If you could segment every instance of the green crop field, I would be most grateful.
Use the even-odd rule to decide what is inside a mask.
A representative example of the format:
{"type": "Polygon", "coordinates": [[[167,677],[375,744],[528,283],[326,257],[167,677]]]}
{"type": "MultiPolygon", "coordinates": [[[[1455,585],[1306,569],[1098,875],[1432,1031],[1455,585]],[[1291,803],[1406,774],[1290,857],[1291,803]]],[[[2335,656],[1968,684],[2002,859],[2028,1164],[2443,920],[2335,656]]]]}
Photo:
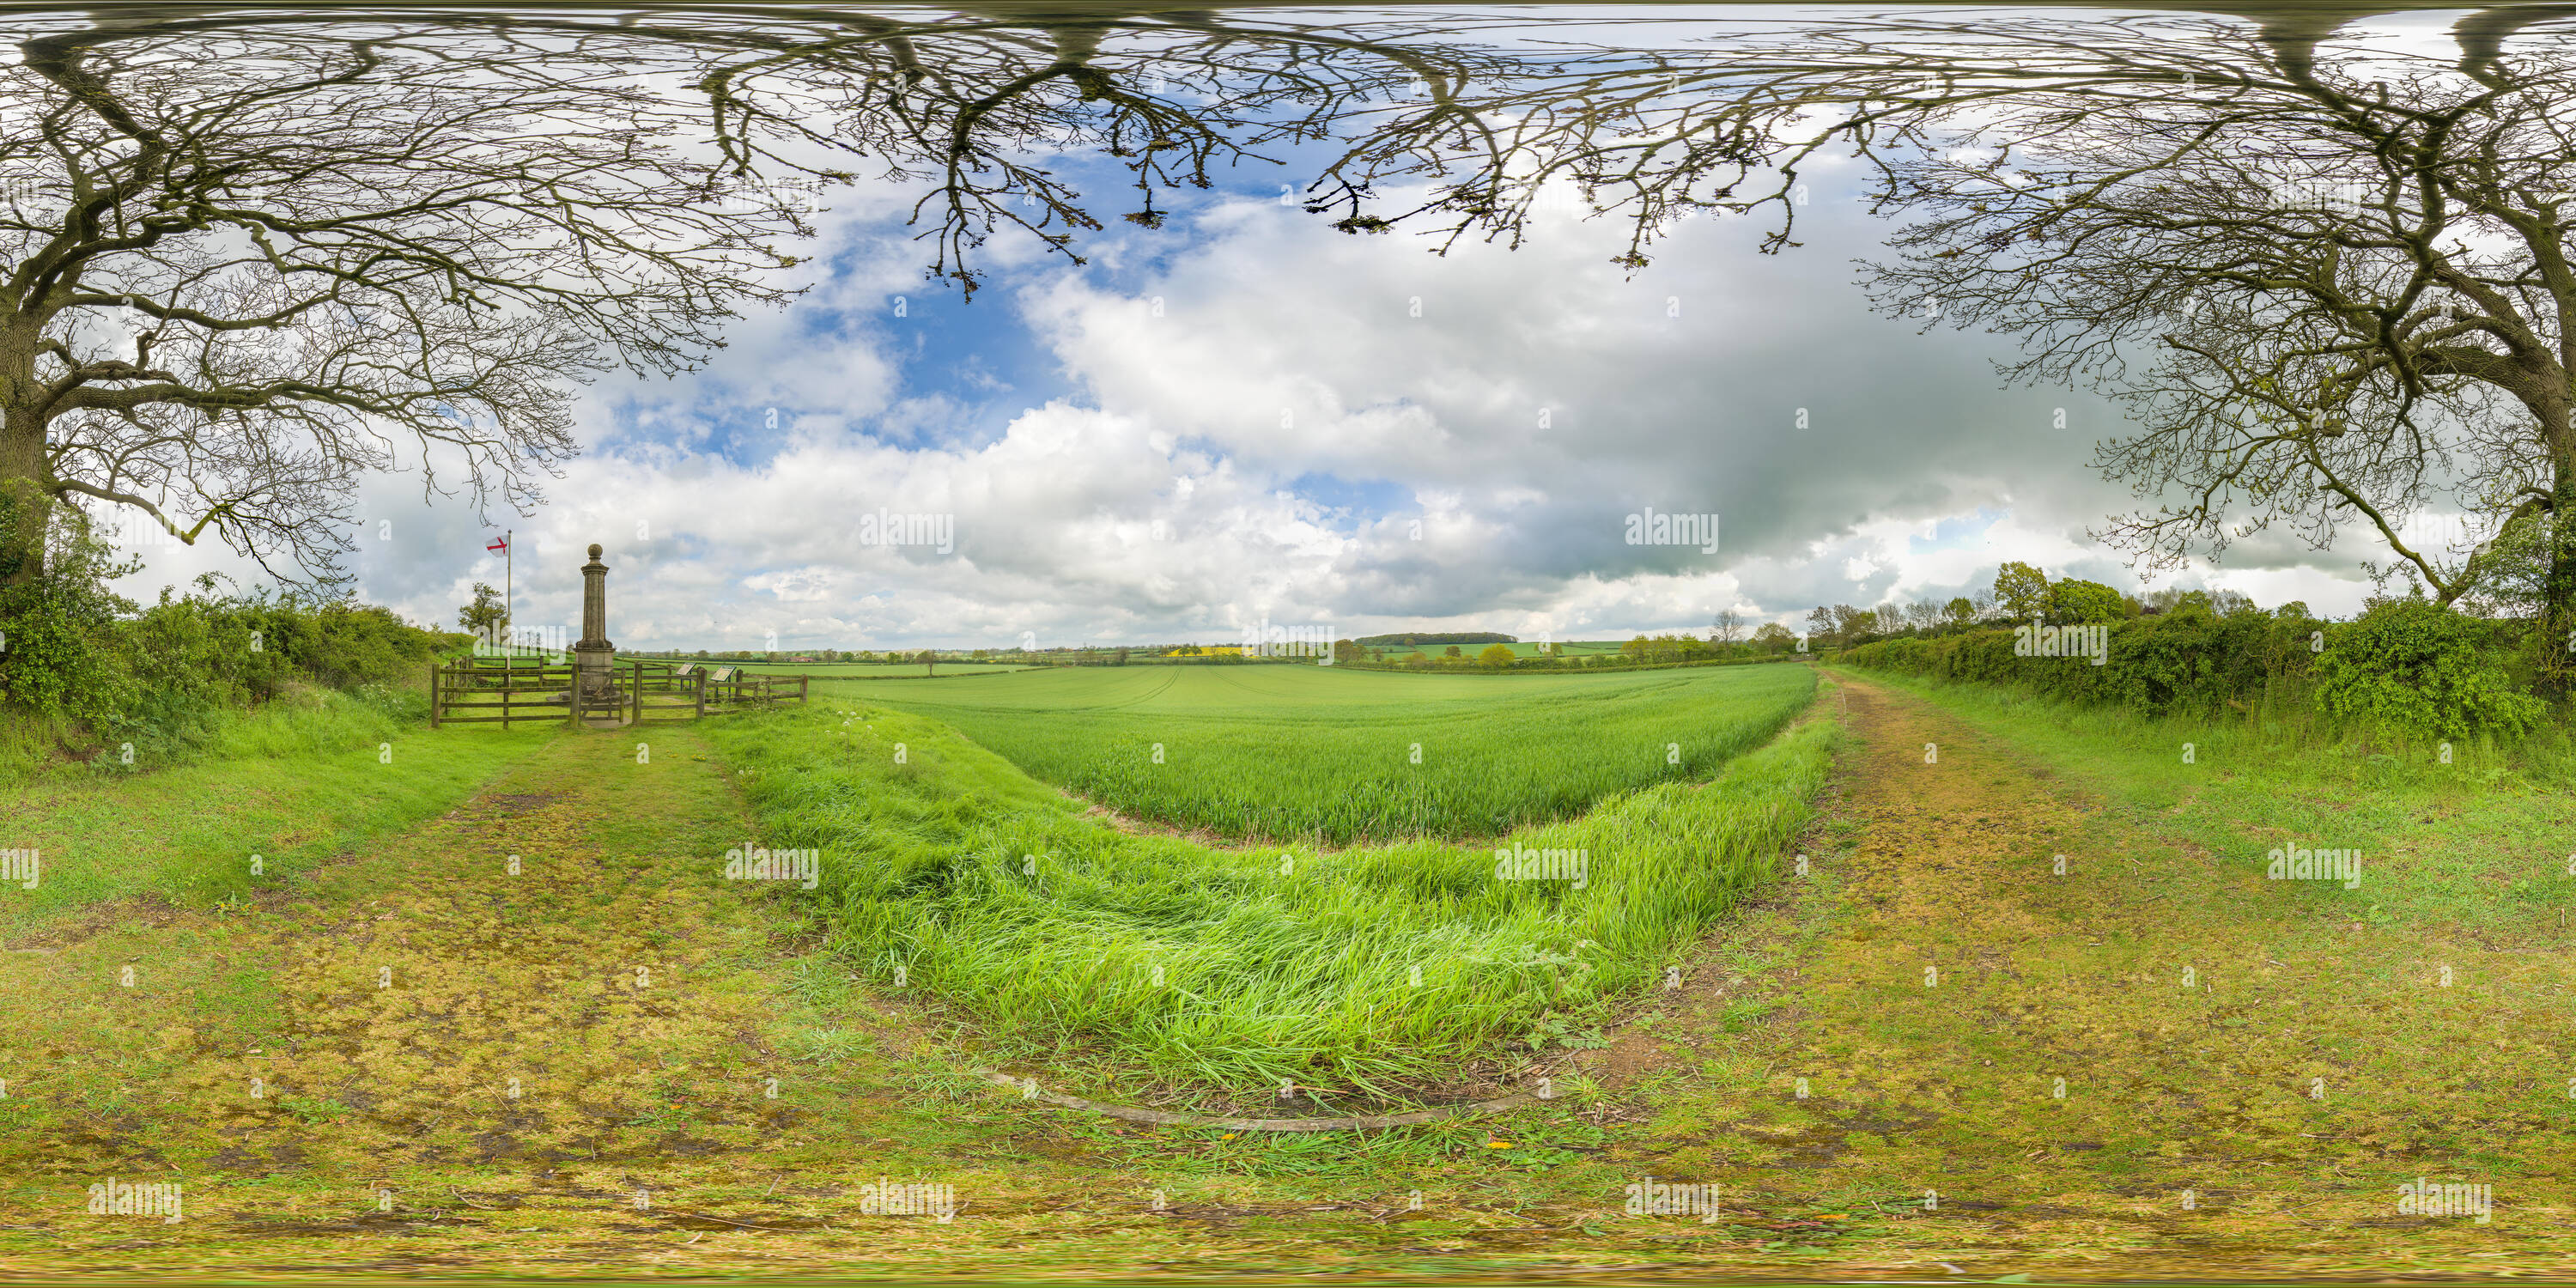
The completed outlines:
{"type": "Polygon", "coordinates": [[[821,851],[820,920],[833,946],[872,979],[968,1004],[999,1039],[1058,1062],[1087,1050],[1196,1082],[1386,1093],[1443,1075],[1502,1041],[1583,1022],[1663,972],[1668,956],[1768,871],[1827,771],[1837,726],[1819,721],[1761,747],[1813,694],[1806,668],[1772,667],[1633,677],[1535,677],[1527,681],[1349,674],[1303,667],[1069,670],[999,682],[826,692],[813,706],[709,726],[709,737],[743,775],[768,845],[821,851]],[[1327,852],[1304,844],[1235,850],[1117,828],[1004,757],[1025,757],[1042,771],[1148,759],[1153,741],[1183,753],[1122,782],[1171,785],[1159,799],[1316,836],[1398,817],[1384,802],[1481,831],[1491,818],[1534,817],[1590,801],[1591,811],[1475,845],[1432,839],[1327,852]],[[1541,877],[1498,865],[1501,850],[1555,856],[1541,877]],[[1724,772],[1705,786],[1664,762],[1676,742],[1695,773],[1724,772]],[[1347,798],[1364,790],[1379,807],[1354,813],[1347,798]]]}
{"type": "MultiPolygon", "coordinates": [[[[1240,840],[1298,840],[1329,845],[1419,837],[1486,837],[1572,815],[1615,793],[1706,773],[1773,734],[1806,704],[1816,681],[1805,666],[1770,665],[1586,676],[1442,676],[1343,671],[1312,666],[1080,668],[931,685],[865,686],[869,700],[935,718],[1046,781],[1142,819],[1240,840]]],[[[817,701],[860,688],[817,683],[817,701]]]]}
{"type": "MultiPolygon", "coordinates": [[[[928,678],[932,675],[921,663],[728,661],[719,659],[620,657],[619,662],[642,661],[649,663],[692,663],[706,667],[735,667],[747,671],[784,674],[806,674],[818,678],[861,680],[903,678],[928,678]]],[[[936,677],[1015,672],[1033,668],[1017,663],[963,661],[959,662],[941,661],[936,668],[936,677]]]]}

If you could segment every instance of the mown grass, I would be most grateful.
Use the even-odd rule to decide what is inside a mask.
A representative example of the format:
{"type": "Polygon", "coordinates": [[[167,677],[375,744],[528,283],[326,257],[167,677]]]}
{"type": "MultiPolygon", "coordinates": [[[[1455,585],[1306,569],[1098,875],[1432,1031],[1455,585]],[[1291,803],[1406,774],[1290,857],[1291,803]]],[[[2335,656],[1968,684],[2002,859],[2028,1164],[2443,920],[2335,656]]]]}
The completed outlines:
{"type": "MultiPolygon", "coordinates": [[[[822,851],[818,910],[836,948],[877,983],[925,990],[969,1006],[996,1032],[1062,1054],[1089,1048],[1175,1078],[1245,1089],[1278,1085],[1389,1094],[1405,1083],[1438,1078],[1507,1041],[1557,1032],[1664,973],[1668,955],[1769,872],[1782,843],[1801,827],[1831,761],[1838,726],[1818,721],[1734,760],[1712,784],[1669,781],[1607,796],[1586,816],[1515,830],[1502,845],[1581,853],[1583,879],[1500,879],[1495,847],[1424,841],[1329,852],[1306,845],[1231,850],[1114,829],[992,751],[925,717],[875,704],[828,703],[709,727],[710,741],[743,775],[767,846],[822,851]]],[[[1487,683],[1483,721],[1508,727],[1520,718],[1503,689],[1487,683]]],[[[1313,760],[1312,745],[1284,730],[1268,744],[1282,764],[1313,760]]],[[[1111,738],[1135,739],[1098,710],[1057,716],[1111,738]]],[[[1341,678],[1316,670],[1278,670],[1338,694],[1341,678]]],[[[1436,718],[1464,739],[1468,714],[1455,709],[1436,718]]]]}
{"type": "Polygon", "coordinates": [[[220,726],[210,746],[186,764],[147,773],[121,772],[109,748],[94,773],[56,773],[24,784],[0,813],[0,848],[38,850],[41,873],[35,889],[0,884],[0,929],[103,900],[151,894],[188,907],[234,898],[366,839],[391,833],[446,809],[553,732],[428,731],[420,694],[381,690],[366,698],[300,685],[220,726]],[[261,876],[250,871],[253,854],[261,856],[261,876]]]}
{"type": "MultiPolygon", "coordinates": [[[[868,688],[866,700],[934,717],[1042,779],[1138,817],[1235,839],[1294,840],[1330,845],[1426,837],[1479,838],[1572,816],[1610,797],[1657,783],[1700,777],[1778,732],[1811,698],[1816,680],[1805,666],[1763,666],[1599,676],[1415,676],[1278,665],[1084,668],[945,684],[868,688]]],[[[859,693],[826,685],[818,693],[859,693]]]]}

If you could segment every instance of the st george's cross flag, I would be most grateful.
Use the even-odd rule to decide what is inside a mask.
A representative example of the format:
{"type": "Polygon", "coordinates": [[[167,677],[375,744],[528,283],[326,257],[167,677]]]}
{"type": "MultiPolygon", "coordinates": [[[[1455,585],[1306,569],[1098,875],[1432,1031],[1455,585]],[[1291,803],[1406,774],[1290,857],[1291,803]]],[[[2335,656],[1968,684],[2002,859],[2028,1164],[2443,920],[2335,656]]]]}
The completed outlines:
{"type": "Polygon", "coordinates": [[[507,538],[494,538],[487,546],[487,551],[494,553],[505,553],[508,545],[507,538]]]}

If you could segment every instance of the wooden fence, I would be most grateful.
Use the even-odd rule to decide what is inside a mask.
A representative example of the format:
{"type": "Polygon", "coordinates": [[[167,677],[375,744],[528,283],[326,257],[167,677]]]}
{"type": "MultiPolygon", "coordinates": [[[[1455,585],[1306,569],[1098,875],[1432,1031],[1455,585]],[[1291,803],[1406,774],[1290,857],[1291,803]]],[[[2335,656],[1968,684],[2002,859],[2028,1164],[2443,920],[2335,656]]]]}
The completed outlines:
{"type": "Polygon", "coordinates": [[[465,658],[432,667],[430,674],[431,727],[454,723],[554,722],[575,725],[613,721],[620,725],[667,723],[772,706],[791,698],[801,704],[809,698],[810,677],[751,673],[735,667],[629,661],[609,667],[607,688],[593,696],[578,693],[576,668],[568,664],[529,664],[517,658],[465,658]]]}

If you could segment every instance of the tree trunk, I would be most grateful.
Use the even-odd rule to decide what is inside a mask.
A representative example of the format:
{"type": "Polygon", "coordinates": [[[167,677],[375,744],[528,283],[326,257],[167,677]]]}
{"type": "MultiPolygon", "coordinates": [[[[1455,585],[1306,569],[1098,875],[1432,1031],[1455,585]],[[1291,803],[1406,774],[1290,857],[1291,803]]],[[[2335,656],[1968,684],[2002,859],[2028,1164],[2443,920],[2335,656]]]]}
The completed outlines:
{"type": "Polygon", "coordinates": [[[2548,563],[2538,624],[2540,661],[2539,686],[2546,695],[2563,700],[2576,693],[2576,449],[2563,434],[2556,439],[2552,512],[2542,517],[2548,545],[2548,563]]]}
{"type": "Polygon", "coordinates": [[[53,503],[45,488],[45,422],[32,402],[36,394],[34,331],[22,326],[0,327],[0,587],[30,583],[43,576],[46,533],[53,503]]]}

